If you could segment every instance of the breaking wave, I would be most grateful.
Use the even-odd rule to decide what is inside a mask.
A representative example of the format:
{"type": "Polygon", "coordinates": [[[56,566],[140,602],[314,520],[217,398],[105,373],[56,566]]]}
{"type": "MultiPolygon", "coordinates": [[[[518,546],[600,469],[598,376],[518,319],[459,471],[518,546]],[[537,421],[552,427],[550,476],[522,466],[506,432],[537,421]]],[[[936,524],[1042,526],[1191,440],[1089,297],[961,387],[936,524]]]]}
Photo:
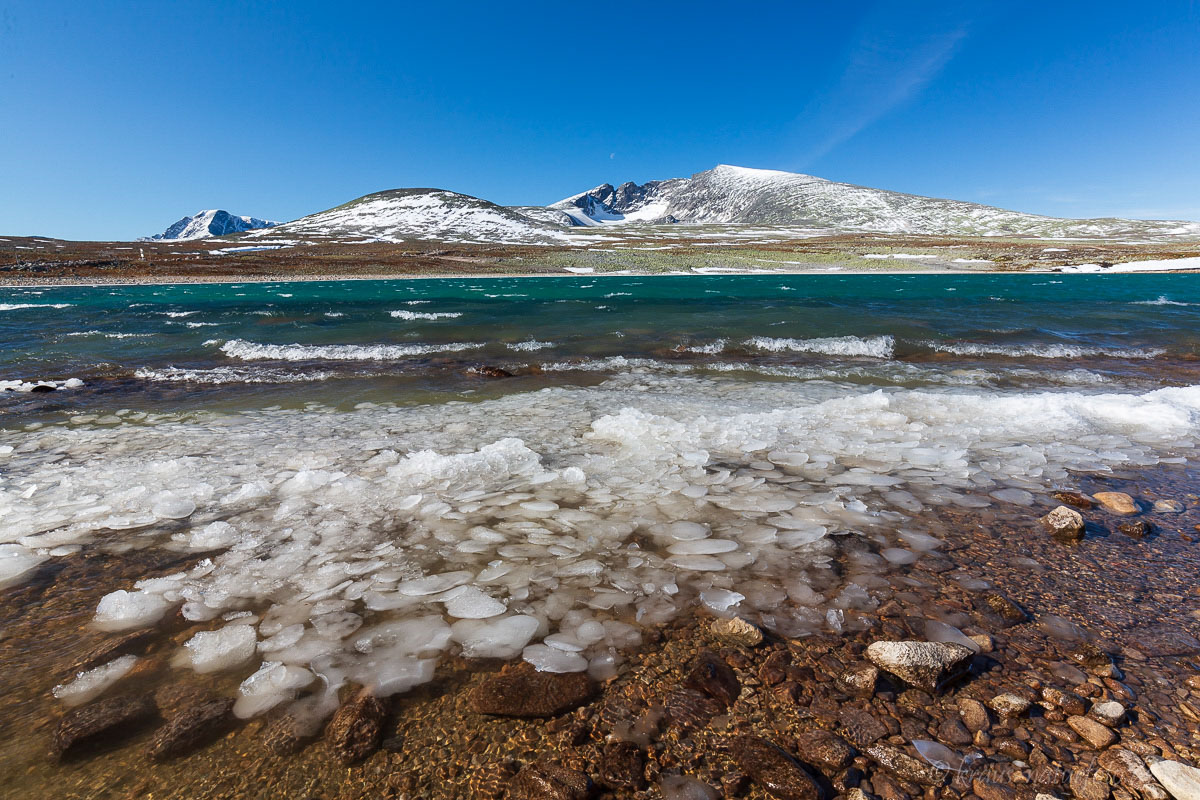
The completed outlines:
{"type": "Polygon", "coordinates": [[[807,339],[775,338],[760,336],[753,337],[745,342],[746,346],[770,352],[796,352],[838,356],[885,358],[891,358],[894,352],[895,340],[892,335],[868,337],[845,336],[807,339]]]}
{"type": "Polygon", "coordinates": [[[305,345],[295,344],[279,345],[265,344],[236,339],[225,342],[220,349],[227,356],[247,361],[256,360],[305,361],[320,360],[343,361],[388,361],[443,352],[456,352],[480,348],[482,344],[466,343],[392,345],[305,345]]]}

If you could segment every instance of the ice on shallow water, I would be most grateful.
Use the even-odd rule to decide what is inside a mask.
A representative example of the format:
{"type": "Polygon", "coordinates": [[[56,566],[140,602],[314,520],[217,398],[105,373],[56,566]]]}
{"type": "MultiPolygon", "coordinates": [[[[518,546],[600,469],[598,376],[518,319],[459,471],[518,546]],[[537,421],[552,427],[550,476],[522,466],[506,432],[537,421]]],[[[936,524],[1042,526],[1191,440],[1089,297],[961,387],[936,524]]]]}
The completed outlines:
{"type": "MultiPolygon", "coordinates": [[[[0,432],[0,446],[9,448],[0,490],[0,582],[25,580],[43,562],[78,549],[156,546],[206,556],[182,572],[105,587],[93,624],[112,632],[152,626],[170,612],[210,626],[181,646],[175,664],[200,671],[227,671],[242,681],[237,713],[250,716],[284,703],[317,722],[336,704],[338,688],[354,683],[390,695],[431,680],[440,657],[457,651],[469,657],[524,658],[542,669],[610,675],[642,630],[701,602],[717,613],[736,613],[791,635],[852,625],[854,612],[872,607],[877,577],[939,546],[910,516],[932,506],[1024,505],[1079,470],[1105,471],[1191,455],[1200,421],[1200,388],[1167,389],[1140,395],[952,389],[875,391],[833,383],[785,384],[639,374],[617,377],[595,387],[554,388],[479,402],[410,407],[366,404],[342,413],[319,407],[238,413],[149,414],[117,424],[82,422],[0,432]]],[[[956,631],[938,628],[932,635],[954,639],[956,631]]]]}

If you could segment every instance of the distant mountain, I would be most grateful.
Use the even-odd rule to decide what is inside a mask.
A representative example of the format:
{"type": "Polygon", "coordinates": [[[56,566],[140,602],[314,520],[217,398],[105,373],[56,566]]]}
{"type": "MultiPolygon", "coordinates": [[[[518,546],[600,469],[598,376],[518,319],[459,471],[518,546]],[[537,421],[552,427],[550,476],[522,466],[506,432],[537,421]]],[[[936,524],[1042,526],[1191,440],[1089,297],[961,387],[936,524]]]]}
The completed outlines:
{"type": "Polygon", "coordinates": [[[563,213],[541,208],[527,214],[471,196],[438,189],[415,188],[384,191],[364,196],[343,205],[274,227],[270,230],[250,234],[251,238],[276,239],[309,239],[337,240],[342,242],[428,240],[455,242],[516,243],[543,243],[563,240],[567,235],[563,229],[572,221],[563,213]]]}
{"type": "Polygon", "coordinates": [[[1119,238],[1152,235],[1200,235],[1200,223],[1111,219],[1070,220],[1016,212],[967,202],[938,199],[841,183],[796,173],[721,165],[690,177],[648,182],[640,185],[629,182],[616,187],[605,184],[548,206],[569,216],[575,225],[602,226],[635,223],[667,223],[792,225],[850,231],[955,236],[1083,237],[1119,238]]]}
{"type": "Polygon", "coordinates": [[[194,215],[185,217],[170,226],[162,233],[147,237],[147,240],[194,240],[239,233],[276,226],[280,223],[246,216],[235,216],[224,210],[203,210],[194,215]]]}

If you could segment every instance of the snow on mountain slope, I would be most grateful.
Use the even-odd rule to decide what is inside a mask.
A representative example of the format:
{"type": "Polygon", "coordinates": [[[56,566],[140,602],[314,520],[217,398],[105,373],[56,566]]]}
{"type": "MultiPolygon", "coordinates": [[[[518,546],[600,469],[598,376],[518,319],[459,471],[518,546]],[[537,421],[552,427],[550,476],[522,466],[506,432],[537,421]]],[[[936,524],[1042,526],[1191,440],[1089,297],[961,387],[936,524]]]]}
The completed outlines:
{"type": "Polygon", "coordinates": [[[1047,238],[1090,237],[1200,236],[1200,223],[1110,219],[1069,220],[1022,213],[967,202],[938,199],[835,182],[803,174],[721,165],[686,179],[652,181],[640,186],[629,182],[614,189],[609,183],[549,206],[570,215],[577,225],[609,225],[633,222],[661,222],[802,225],[846,230],[904,234],[1043,237],[1047,238]]]}
{"type": "Polygon", "coordinates": [[[170,226],[162,233],[147,237],[147,240],[195,240],[238,233],[277,226],[278,222],[264,220],[247,216],[237,216],[223,210],[203,210],[194,215],[184,217],[170,226]]]}
{"type": "MultiPolygon", "coordinates": [[[[391,190],[370,194],[335,208],[313,214],[271,229],[250,234],[250,238],[285,238],[393,242],[409,240],[429,240],[453,242],[520,243],[546,243],[563,240],[567,235],[561,222],[542,221],[475,197],[437,189],[414,188],[391,190]]],[[[555,220],[554,214],[541,208],[538,214],[555,220]]]]}

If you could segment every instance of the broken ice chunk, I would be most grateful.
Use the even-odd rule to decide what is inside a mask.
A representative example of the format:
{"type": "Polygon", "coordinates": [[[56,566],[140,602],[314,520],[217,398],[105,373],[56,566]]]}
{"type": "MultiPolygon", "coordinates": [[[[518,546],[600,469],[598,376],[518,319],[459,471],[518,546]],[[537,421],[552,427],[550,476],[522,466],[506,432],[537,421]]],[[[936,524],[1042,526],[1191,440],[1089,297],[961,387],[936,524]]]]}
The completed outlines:
{"type": "Polygon", "coordinates": [[[209,673],[241,666],[253,656],[256,650],[257,633],[252,626],[243,624],[233,624],[214,631],[204,631],[196,633],[185,645],[184,663],[199,673],[209,673]]]}
{"type": "Polygon", "coordinates": [[[104,631],[123,631],[150,626],[162,617],[171,604],[161,596],[140,591],[130,592],[123,590],[118,590],[104,596],[98,604],[94,622],[95,627],[104,631]]]}

